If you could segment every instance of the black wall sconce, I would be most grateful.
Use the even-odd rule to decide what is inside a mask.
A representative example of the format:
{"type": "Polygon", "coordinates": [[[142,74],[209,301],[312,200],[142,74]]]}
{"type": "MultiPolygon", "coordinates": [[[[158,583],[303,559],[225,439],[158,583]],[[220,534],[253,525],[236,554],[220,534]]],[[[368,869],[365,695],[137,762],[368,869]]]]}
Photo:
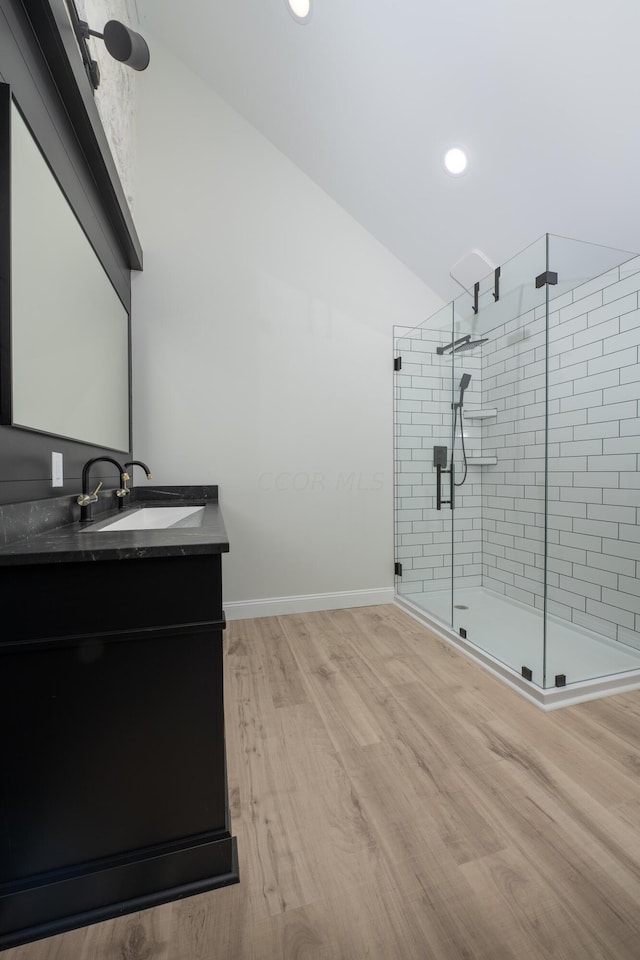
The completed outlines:
{"type": "Polygon", "coordinates": [[[143,71],[148,67],[150,60],[149,48],[143,37],[119,21],[111,20],[106,23],[102,33],[92,30],[87,23],[79,18],[74,0],[67,0],[67,5],[73,29],[77,39],[87,74],[94,89],[98,89],[100,82],[99,64],[92,58],[87,42],[91,36],[104,40],[106,49],[113,58],[138,71],[143,71]]]}

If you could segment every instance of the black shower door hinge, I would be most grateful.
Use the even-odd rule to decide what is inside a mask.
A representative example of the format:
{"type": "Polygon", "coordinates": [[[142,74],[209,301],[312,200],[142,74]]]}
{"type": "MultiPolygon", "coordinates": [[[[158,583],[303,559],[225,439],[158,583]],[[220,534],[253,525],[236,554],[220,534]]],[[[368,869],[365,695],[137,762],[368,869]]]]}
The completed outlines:
{"type": "Polygon", "coordinates": [[[394,358],[394,371],[398,371],[401,370],[402,366],[402,360],[401,356],[398,356],[394,358]]]}
{"type": "Polygon", "coordinates": [[[558,280],[558,276],[557,272],[549,271],[548,270],[536,277],[535,284],[537,290],[546,284],[551,285],[557,285],[558,280]]]}
{"type": "Polygon", "coordinates": [[[402,564],[399,562],[395,562],[394,568],[395,570],[395,575],[399,577],[402,577],[402,564]]]}
{"type": "Polygon", "coordinates": [[[501,267],[499,266],[495,268],[494,275],[494,291],[493,295],[496,302],[500,300],[500,285],[501,267]]]}

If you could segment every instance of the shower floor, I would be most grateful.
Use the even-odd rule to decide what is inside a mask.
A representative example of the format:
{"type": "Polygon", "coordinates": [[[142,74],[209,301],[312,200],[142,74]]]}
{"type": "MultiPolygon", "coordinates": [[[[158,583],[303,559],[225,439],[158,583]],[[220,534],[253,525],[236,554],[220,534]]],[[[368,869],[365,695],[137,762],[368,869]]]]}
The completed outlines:
{"type": "MultiPolygon", "coordinates": [[[[458,636],[461,626],[467,630],[466,646],[484,653],[520,676],[523,665],[531,669],[533,684],[543,688],[543,618],[540,612],[481,587],[456,589],[453,632],[458,636]]],[[[551,616],[547,623],[546,686],[555,689],[555,675],[565,675],[567,686],[637,671],[640,686],[640,651],[574,626],[551,616]]],[[[398,599],[409,603],[450,629],[451,595],[449,591],[412,594],[398,599]]]]}

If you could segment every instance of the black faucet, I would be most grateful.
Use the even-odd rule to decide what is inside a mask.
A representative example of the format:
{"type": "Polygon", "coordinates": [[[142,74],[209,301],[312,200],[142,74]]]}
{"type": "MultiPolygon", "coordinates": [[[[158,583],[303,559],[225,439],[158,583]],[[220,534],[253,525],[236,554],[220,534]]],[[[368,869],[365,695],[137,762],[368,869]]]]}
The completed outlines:
{"type": "MultiPolygon", "coordinates": [[[[112,458],[107,456],[91,458],[85,463],[82,473],[82,494],[77,497],[77,501],[81,508],[80,522],[88,522],[92,521],[92,506],[98,499],[98,492],[102,485],[102,480],[90,494],[88,490],[88,481],[90,469],[95,463],[102,462],[108,462],[113,464],[117,468],[120,479],[120,487],[116,492],[116,496],[120,498],[124,497],[126,488],[126,479],[128,479],[125,469],[119,462],[112,458]]],[[[122,504],[122,499],[120,499],[120,504],[122,504]]]]}
{"type": "Polygon", "coordinates": [[[127,486],[127,481],[131,478],[127,471],[127,468],[132,467],[136,465],[141,467],[145,472],[148,480],[152,479],[152,475],[148,466],[143,461],[137,460],[133,460],[124,463],[125,472],[123,476],[124,481],[123,485],[124,491],[121,495],[122,499],[119,502],[119,507],[124,507],[124,496],[131,492],[127,486]]]}
{"type": "Polygon", "coordinates": [[[139,460],[133,460],[124,463],[125,470],[129,467],[135,466],[136,465],[141,467],[145,472],[148,479],[152,479],[152,475],[148,466],[143,462],[139,460]]]}

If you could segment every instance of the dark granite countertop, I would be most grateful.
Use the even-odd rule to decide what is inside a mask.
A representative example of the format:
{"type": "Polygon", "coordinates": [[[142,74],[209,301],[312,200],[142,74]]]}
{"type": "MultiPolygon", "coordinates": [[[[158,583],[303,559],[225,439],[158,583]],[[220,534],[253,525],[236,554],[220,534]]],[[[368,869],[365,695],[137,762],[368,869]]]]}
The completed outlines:
{"type": "MultiPolygon", "coordinates": [[[[24,536],[0,548],[0,566],[142,558],[180,556],[229,552],[229,543],[219,503],[217,486],[170,486],[156,487],[133,487],[125,509],[102,510],[91,523],[81,523],[74,519],[78,512],[75,508],[69,514],[70,521],[51,528],[44,520],[40,530],[38,521],[33,519],[36,511],[28,505],[19,505],[28,521],[28,530],[24,536]],[[177,525],[163,529],[99,532],[111,521],[124,517],[132,511],[151,506],[183,506],[205,506],[202,522],[199,526],[177,525]]],[[[44,504],[43,511],[48,507],[45,501],[33,502],[44,504]]]]}

